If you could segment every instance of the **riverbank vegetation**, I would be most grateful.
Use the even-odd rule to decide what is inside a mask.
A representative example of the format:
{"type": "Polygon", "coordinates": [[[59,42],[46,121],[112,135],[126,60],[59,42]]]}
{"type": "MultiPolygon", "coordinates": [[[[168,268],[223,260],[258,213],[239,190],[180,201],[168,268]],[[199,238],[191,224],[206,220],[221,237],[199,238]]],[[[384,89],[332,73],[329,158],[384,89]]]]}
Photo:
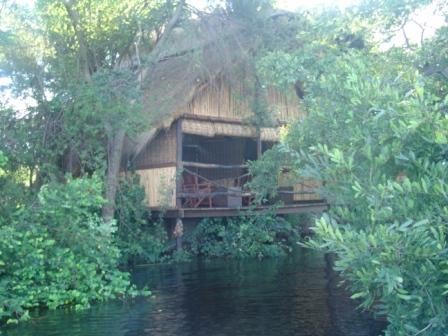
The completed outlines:
{"type": "Polygon", "coordinates": [[[258,258],[283,256],[290,252],[299,238],[300,238],[298,228],[286,220],[269,214],[259,215],[255,215],[246,217],[244,216],[232,218],[215,218],[202,220],[194,230],[188,242],[190,243],[190,250],[193,255],[208,257],[258,258]]]}
{"type": "MultiPolygon", "coordinates": [[[[129,274],[118,270],[120,251],[115,241],[114,233],[117,229],[115,222],[104,222],[100,215],[100,210],[104,202],[101,178],[95,175],[89,178],[68,179],[65,183],[48,183],[41,188],[36,197],[25,205],[9,203],[10,209],[8,213],[3,212],[0,221],[0,318],[8,323],[15,323],[20,319],[28,319],[30,309],[43,307],[54,308],[71,305],[77,308],[86,308],[92,302],[133,295],[137,293],[130,283],[129,274]]],[[[1,201],[5,203],[10,195],[1,194],[1,201]]],[[[3,175],[0,179],[0,184],[8,183],[3,175]]]]}
{"type": "MultiPolygon", "coordinates": [[[[404,35],[403,45],[390,43],[418,11],[429,5],[441,16],[448,17],[448,8],[443,1],[409,0],[365,1],[345,11],[273,13],[270,0],[228,0],[225,7],[205,15],[233,15],[255,43],[245,57],[250,58],[262,91],[268,83],[282,89],[295,85],[307,117],[285,129],[281,143],[265,153],[261,160],[251,163],[252,188],[257,191],[257,203],[275,197],[278,173],[287,167],[293,179],[322,181],[319,193],[329,202],[330,211],[315,221],[314,234],[304,245],[336,254],[335,266],[361,307],[388,319],[387,335],[442,335],[448,333],[447,195],[448,125],[448,30],[445,25],[426,38],[424,26],[417,42],[404,35]],[[274,29],[264,21],[276,15],[285,16],[274,29]]],[[[156,116],[146,116],[143,106],[144,76],[163,56],[168,35],[181,26],[186,33],[191,15],[202,15],[182,1],[75,1],[37,0],[33,11],[6,0],[1,8],[0,61],[2,72],[11,79],[10,94],[30,101],[29,105],[0,105],[0,322],[14,323],[29,316],[30,309],[41,307],[55,308],[63,306],[86,307],[92,302],[137,294],[122,266],[164,261],[170,249],[167,234],[158,220],[150,221],[145,196],[135,177],[119,175],[125,134],[136,134],[147,129],[156,116]]],[[[241,219],[211,219],[202,221],[188,239],[189,254],[210,257],[259,257],[284,255],[299,238],[299,233],[292,223],[266,216],[241,219]]],[[[258,123],[267,115],[263,105],[253,103],[258,123]]]]}
{"type": "MultiPolygon", "coordinates": [[[[263,177],[264,165],[280,162],[278,168],[287,163],[299,177],[324,181],[320,191],[330,204],[329,212],[316,220],[314,237],[306,242],[306,246],[334,253],[336,257],[335,268],[343,276],[345,285],[351,290],[353,299],[359,300],[360,306],[386,318],[389,323],[386,335],[442,335],[448,332],[447,224],[448,220],[447,168],[448,132],[448,75],[447,30],[444,26],[431,38],[403,46],[383,49],[375,39],[377,31],[390,31],[404,24],[412,12],[428,3],[424,1],[374,1],[369,4],[382,7],[367,7],[336,19],[311,25],[301,36],[304,46],[294,51],[278,51],[268,55],[259,62],[260,71],[279,86],[301,77],[306,93],[304,99],[308,114],[306,118],[290,128],[282,143],[253,167],[254,173],[261,172],[255,181],[261,193],[270,194],[270,186],[263,177]],[[359,27],[341,40],[341,32],[349,28],[347,24],[359,27]]],[[[439,10],[446,15],[447,5],[440,4],[439,10]]]]}

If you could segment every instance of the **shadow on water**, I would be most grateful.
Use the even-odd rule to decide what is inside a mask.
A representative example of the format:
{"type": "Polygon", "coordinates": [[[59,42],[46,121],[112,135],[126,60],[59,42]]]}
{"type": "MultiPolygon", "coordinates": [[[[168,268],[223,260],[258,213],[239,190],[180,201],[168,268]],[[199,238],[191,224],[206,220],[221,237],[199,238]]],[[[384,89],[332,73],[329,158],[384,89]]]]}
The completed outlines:
{"type": "Polygon", "coordinates": [[[341,288],[337,287],[337,280],[334,273],[328,267],[323,255],[312,251],[300,250],[294,255],[284,258],[264,260],[233,260],[197,261],[179,265],[161,265],[138,269],[133,274],[135,283],[139,286],[147,285],[155,295],[150,298],[139,298],[129,303],[113,302],[96,305],[91,309],[79,312],[58,310],[46,313],[36,319],[5,331],[5,335],[36,336],[50,335],[81,336],[117,335],[130,336],[144,335],[165,336],[177,335],[184,336],[236,335],[353,336],[375,336],[380,334],[383,325],[355,310],[355,305],[341,288]]]}

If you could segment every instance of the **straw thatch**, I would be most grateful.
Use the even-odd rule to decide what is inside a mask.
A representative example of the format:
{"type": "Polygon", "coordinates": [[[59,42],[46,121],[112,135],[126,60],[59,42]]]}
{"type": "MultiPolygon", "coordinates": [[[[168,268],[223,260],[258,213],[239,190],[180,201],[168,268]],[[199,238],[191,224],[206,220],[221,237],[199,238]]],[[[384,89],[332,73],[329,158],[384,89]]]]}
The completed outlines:
{"type": "MultiPolygon", "coordinates": [[[[207,85],[203,84],[202,87],[194,87],[197,91],[192,94],[192,99],[165,118],[162,123],[137,137],[133,143],[133,155],[137,156],[157,135],[159,129],[168,129],[176,119],[182,116],[196,116],[210,119],[210,121],[185,120],[184,132],[194,134],[208,136],[224,135],[246,137],[257,137],[255,127],[250,127],[250,118],[253,114],[248,99],[244,95],[244,90],[240,87],[232,90],[229,84],[224,84],[222,78],[218,78],[207,85]],[[215,122],[214,119],[240,121],[240,125],[233,123],[215,122]]],[[[292,92],[285,93],[269,87],[267,94],[268,107],[271,113],[270,124],[279,125],[300,119],[304,114],[300,107],[299,98],[292,92]]],[[[278,129],[264,127],[261,131],[263,141],[278,141],[278,129]]]]}
{"type": "MultiPolygon", "coordinates": [[[[132,139],[128,139],[125,153],[126,157],[136,157],[154,138],[160,129],[169,128],[176,119],[186,114],[230,118],[247,122],[253,114],[251,108],[255,80],[252,61],[252,56],[256,41],[242,24],[231,17],[224,15],[207,15],[197,19],[184,21],[180,27],[176,28],[167,40],[168,44],[155,63],[150,59],[148,68],[142,72],[142,87],[144,94],[143,100],[147,117],[143,122],[152,126],[149,130],[132,139]]],[[[274,122],[284,122],[301,117],[297,96],[291,93],[285,94],[269,87],[266,91],[266,100],[274,122]]],[[[271,20],[276,20],[277,15],[273,15],[271,20]]]]}
{"type": "Polygon", "coordinates": [[[230,80],[232,72],[239,67],[244,67],[248,44],[247,37],[239,33],[240,27],[227,17],[218,15],[189,21],[173,33],[168,45],[155,66],[150,67],[150,71],[143,75],[144,104],[154,126],[158,128],[167,127],[184,112],[182,108],[190,102],[196,93],[211,83],[221,74],[229,75],[227,79],[230,80]]]}
{"type": "MultiPolygon", "coordinates": [[[[240,124],[210,121],[194,120],[184,119],[182,125],[182,132],[189,134],[200,135],[209,137],[222,136],[257,138],[257,131],[256,127],[240,124]]],[[[275,142],[279,140],[279,134],[280,132],[278,128],[261,128],[260,131],[261,140],[266,141],[275,142]]]]}

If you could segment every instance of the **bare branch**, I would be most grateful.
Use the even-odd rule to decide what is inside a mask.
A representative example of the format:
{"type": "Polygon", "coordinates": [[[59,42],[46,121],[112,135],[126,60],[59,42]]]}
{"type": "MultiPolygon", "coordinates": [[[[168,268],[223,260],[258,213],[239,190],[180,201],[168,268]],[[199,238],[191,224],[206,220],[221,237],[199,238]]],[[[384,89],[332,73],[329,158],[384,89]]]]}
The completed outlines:
{"type": "Polygon", "coordinates": [[[63,3],[69,17],[71,23],[75,32],[76,37],[78,41],[80,50],[80,64],[82,72],[86,81],[91,81],[91,74],[93,71],[93,67],[89,64],[88,49],[88,44],[83,32],[80,28],[79,18],[76,12],[72,7],[71,1],[64,1],[63,3]]]}
{"type": "Polygon", "coordinates": [[[420,40],[420,44],[423,45],[425,29],[425,27],[416,21],[417,20],[412,19],[408,21],[415,23],[413,24],[415,24],[421,29],[420,40]]]}
{"type": "Polygon", "coordinates": [[[158,63],[158,59],[172,31],[177,24],[180,18],[184,8],[185,2],[185,0],[181,0],[183,1],[180,1],[172,17],[168,23],[162,35],[155,46],[151,53],[152,64],[158,63]]]}

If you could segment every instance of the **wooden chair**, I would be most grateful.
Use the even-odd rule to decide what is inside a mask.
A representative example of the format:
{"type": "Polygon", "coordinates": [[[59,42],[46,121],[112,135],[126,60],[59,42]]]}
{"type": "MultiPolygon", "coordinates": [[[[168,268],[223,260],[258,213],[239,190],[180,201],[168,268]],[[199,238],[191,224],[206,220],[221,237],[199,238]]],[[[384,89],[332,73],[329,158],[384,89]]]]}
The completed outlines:
{"type": "Polygon", "coordinates": [[[184,194],[187,194],[184,201],[183,206],[189,208],[197,208],[207,202],[208,207],[211,208],[213,204],[212,203],[212,195],[213,187],[212,182],[195,174],[193,174],[186,172],[188,173],[184,173],[183,180],[182,189],[184,194]]]}
{"type": "Polygon", "coordinates": [[[243,192],[242,193],[242,205],[245,206],[250,206],[254,200],[254,196],[247,186],[247,183],[251,181],[251,176],[249,173],[245,173],[235,179],[234,184],[235,187],[240,187],[243,192]]]}

